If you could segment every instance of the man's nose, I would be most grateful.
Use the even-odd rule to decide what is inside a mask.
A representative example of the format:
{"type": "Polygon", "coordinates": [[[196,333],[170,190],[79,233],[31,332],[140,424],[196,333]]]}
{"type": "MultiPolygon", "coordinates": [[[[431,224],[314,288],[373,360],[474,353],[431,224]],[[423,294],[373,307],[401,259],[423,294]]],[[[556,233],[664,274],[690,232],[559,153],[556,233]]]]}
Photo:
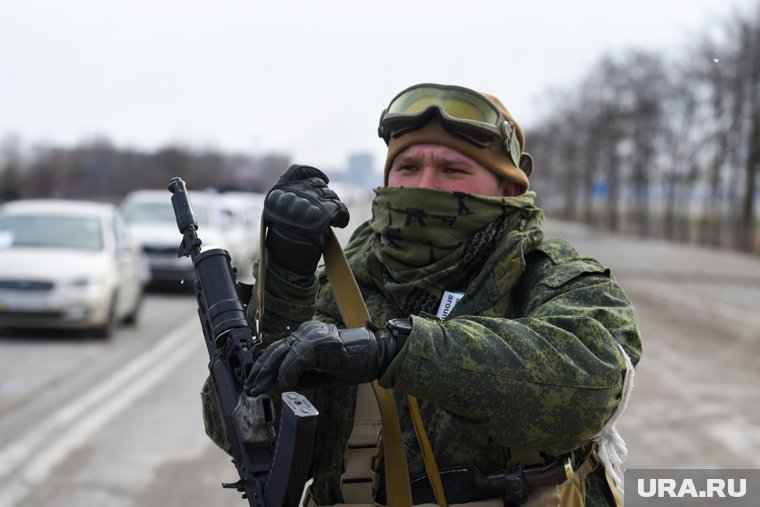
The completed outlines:
{"type": "Polygon", "coordinates": [[[438,188],[439,183],[437,171],[430,167],[423,167],[420,173],[420,176],[418,181],[419,187],[424,188],[438,188]]]}

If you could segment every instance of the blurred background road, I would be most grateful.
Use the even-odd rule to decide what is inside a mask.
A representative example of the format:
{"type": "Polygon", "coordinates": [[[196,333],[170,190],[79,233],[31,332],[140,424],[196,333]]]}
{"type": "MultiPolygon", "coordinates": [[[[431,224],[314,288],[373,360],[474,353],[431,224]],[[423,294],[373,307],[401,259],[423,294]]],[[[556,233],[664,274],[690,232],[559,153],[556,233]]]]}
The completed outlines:
{"type": "MultiPolygon", "coordinates": [[[[4,333],[0,339],[0,504],[5,507],[74,506],[126,507],[131,506],[244,505],[236,493],[220,488],[220,482],[235,480],[235,471],[225,454],[213,446],[203,432],[198,393],[206,374],[206,355],[192,297],[186,292],[148,292],[138,325],[119,329],[110,340],[80,337],[76,333],[44,332],[4,333]]],[[[547,232],[570,240],[582,253],[596,257],[611,268],[637,306],[646,349],[637,373],[634,394],[619,427],[629,446],[628,468],[760,468],[760,393],[756,363],[760,348],[760,260],[746,255],[612,235],[569,223],[548,219],[547,232]]],[[[366,216],[366,206],[354,206],[352,224],[366,216]]]]}

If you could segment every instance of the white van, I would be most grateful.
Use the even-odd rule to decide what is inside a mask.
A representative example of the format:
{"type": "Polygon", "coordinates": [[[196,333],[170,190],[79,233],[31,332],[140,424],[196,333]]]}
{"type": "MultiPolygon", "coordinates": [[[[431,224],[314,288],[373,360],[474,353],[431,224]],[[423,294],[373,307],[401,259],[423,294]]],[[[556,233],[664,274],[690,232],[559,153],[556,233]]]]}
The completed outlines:
{"type": "MultiPolygon", "coordinates": [[[[195,277],[192,262],[189,257],[177,257],[177,249],[183,239],[178,229],[171,201],[171,193],[167,190],[138,190],[130,193],[123,200],[120,206],[130,232],[141,244],[149,263],[153,282],[186,284],[189,289],[195,277]]],[[[188,195],[198,224],[198,235],[203,242],[202,249],[214,246],[226,249],[230,254],[234,263],[240,255],[240,248],[235,242],[233,223],[230,210],[225,206],[215,191],[189,191],[188,195]]]]}

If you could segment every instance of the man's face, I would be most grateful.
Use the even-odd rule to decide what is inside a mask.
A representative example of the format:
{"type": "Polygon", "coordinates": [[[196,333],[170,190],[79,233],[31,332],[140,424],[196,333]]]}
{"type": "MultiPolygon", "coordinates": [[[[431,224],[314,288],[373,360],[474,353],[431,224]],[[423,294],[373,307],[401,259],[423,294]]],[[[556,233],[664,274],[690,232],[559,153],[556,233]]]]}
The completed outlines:
{"type": "Polygon", "coordinates": [[[473,159],[456,150],[442,145],[426,144],[418,144],[409,147],[397,155],[390,169],[388,177],[388,187],[428,188],[491,196],[513,196],[519,193],[518,185],[497,176],[473,159]]]}

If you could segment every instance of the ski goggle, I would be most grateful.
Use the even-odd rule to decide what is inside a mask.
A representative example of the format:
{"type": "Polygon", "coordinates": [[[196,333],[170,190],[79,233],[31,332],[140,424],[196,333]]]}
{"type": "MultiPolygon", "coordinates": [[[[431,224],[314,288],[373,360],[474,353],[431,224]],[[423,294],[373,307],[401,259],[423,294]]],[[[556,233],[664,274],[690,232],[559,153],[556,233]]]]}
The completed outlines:
{"type": "Polygon", "coordinates": [[[514,123],[506,119],[498,109],[483,95],[463,87],[426,83],[412,86],[403,91],[391,100],[390,104],[382,113],[377,133],[388,144],[391,139],[422,127],[436,115],[446,130],[480,147],[486,148],[496,139],[501,141],[505,151],[511,158],[515,166],[519,167],[521,151],[514,123]]]}

